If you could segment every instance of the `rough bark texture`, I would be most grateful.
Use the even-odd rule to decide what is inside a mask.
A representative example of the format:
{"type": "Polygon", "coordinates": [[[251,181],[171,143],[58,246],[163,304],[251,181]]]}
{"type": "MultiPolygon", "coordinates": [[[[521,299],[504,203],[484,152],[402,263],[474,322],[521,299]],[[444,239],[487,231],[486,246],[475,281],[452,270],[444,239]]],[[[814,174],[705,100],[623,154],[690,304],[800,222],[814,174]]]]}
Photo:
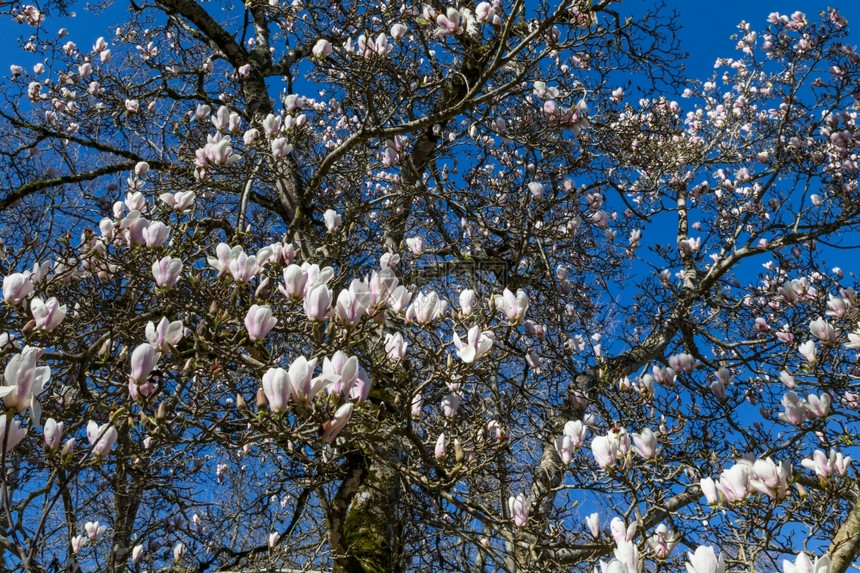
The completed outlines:
{"type": "Polygon", "coordinates": [[[831,566],[830,573],[844,573],[860,555],[860,501],[856,501],[847,518],[837,532],[828,550],[831,561],[831,566]]]}

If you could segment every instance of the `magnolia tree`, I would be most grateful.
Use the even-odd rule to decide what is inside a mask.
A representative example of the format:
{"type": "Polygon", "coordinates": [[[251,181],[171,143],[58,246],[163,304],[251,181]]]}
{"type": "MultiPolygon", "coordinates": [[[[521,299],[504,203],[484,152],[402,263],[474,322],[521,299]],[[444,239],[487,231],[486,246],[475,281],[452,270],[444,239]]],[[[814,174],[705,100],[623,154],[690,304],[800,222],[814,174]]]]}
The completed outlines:
{"type": "Polygon", "coordinates": [[[662,10],[631,16],[612,0],[462,4],[346,1],[199,3],[192,0],[155,0],[132,4],[114,33],[93,39],[62,27],[64,5],[2,5],[23,38],[0,106],[2,258],[0,542],[7,569],[113,571],[333,570],[338,572],[431,571],[739,571],[843,573],[860,554],[860,502],[850,449],[858,443],[860,309],[848,252],[860,221],[855,100],[860,64],[840,13],[773,15],[759,27],[740,23],[735,57],[718,60],[715,75],[698,82],[681,77],[674,15],[662,10]]]}

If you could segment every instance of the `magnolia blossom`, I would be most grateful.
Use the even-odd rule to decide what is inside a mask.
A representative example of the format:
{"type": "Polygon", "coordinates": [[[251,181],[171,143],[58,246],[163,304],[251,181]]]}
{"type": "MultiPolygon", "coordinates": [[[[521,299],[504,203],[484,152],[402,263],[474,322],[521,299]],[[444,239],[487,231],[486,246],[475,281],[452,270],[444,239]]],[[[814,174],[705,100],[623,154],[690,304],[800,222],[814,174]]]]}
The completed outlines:
{"type": "Polygon", "coordinates": [[[812,458],[806,458],[801,461],[802,466],[816,473],[820,479],[827,480],[834,474],[844,477],[850,467],[851,457],[845,456],[840,452],[831,449],[827,457],[822,450],[815,450],[812,458]]]}
{"type": "Polygon", "coordinates": [[[40,297],[34,297],[30,302],[30,309],[33,315],[35,322],[34,328],[37,330],[52,331],[62,322],[66,315],[67,311],[67,306],[59,304],[58,300],[54,296],[44,302],[40,297]]]}
{"type": "Polygon", "coordinates": [[[639,433],[632,434],[633,441],[636,449],[640,456],[646,459],[652,458],[656,455],[657,447],[657,436],[653,431],[646,427],[639,433]]]}
{"type": "Polygon", "coordinates": [[[816,358],[816,349],[815,344],[812,340],[808,340],[800,345],[798,351],[804,358],[807,362],[811,364],[815,362],[816,358]]]}
{"type": "Polygon", "coordinates": [[[529,302],[527,296],[523,290],[519,289],[515,296],[509,289],[505,289],[502,295],[496,295],[494,299],[496,308],[504,313],[512,323],[517,324],[523,320],[527,310],[529,302]]]}
{"type": "Polygon", "coordinates": [[[622,428],[615,427],[611,429],[607,436],[598,436],[593,439],[591,448],[596,462],[603,469],[614,466],[615,462],[625,457],[630,448],[630,438],[626,431],[622,428]]]}
{"type": "Polygon", "coordinates": [[[765,459],[757,459],[753,465],[753,475],[749,482],[751,487],[773,499],[780,500],[786,498],[787,490],[792,482],[792,465],[783,459],[777,464],[769,457],[765,459]]]}
{"type": "Polygon", "coordinates": [[[7,421],[7,414],[0,415],[0,443],[5,444],[5,452],[8,453],[14,449],[26,436],[28,432],[26,428],[22,428],[18,419],[13,418],[10,425],[7,421]],[[10,430],[7,435],[7,425],[10,430]]]}
{"type": "Polygon", "coordinates": [[[521,493],[516,496],[509,497],[508,504],[510,515],[513,520],[516,527],[521,528],[526,525],[529,515],[529,504],[525,495],[521,493]]]}
{"type": "Polygon", "coordinates": [[[388,358],[393,361],[401,360],[405,355],[408,344],[400,332],[393,333],[395,334],[386,333],[385,338],[385,345],[384,347],[388,358]]]}
{"type": "Polygon", "coordinates": [[[180,259],[165,256],[161,259],[154,262],[152,266],[152,271],[156,286],[162,288],[169,289],[174,287],[181,275],[183,265],[180,259]]]}
{"type": "Polygon", "coordinates": [[[716,483],[717,490],[724,499],[729,503],[734,503],[743,501],[752,492],[752,486],[751,482],[754,475],[752,464],[745,460],[739,460],[736,464],[722,473],[719,479],[716,483]]]}
{"type": "Polygon", "coordinates": [[[43,432],[45,443],[49,450],[58,450],[61,444],[64,427],[64,422],[57,422],[52,417],[45,421],[43,432]]]}
{"type": "Polygon", "coordinates": [[[262,388],[270,408],[273,413],[280,414],[287,411],[290,394],[290,383],[288,374],[286,370],[282,368],[271,368],[263,375],[262,382],[262,388]]]}
{"type": "Polygon", "coordinates": [[[787,423],[798,426],[802,424],[806,417],[806,411],[804,407],[803,402],[795,392],[790,390],[782,398],[781,403],[785,411],[779,414],[779,419],[787,423]]]}
{"type": "Polygon", "coordinates": [[[657,526],[652,535],[646,539],[646,543],[654,554],[659,559],[667,559],[673,549],[677,546],[680,541],[681,537],[678,533],[672,530],[662,523],[657,526]]]}
{"type": "Polygon", "coordinates": [[[810,332],[820,340],[825,343],[834,342],[839,338],[834,328],[826,321],[821,317],[819,317],[815,320],[811,321],[809,326],[810,332]]]}
{"type": "Polygon", "coordinates": [[[814,563],[810,559],[804,552],[800,552],[793,563],[787,560],[783,560],[783,569],[784,573],[829,573],[830,569],[830,558],[826,554],[821,557],[816,557],[814,563]]]}
{"type": "Polygon", "coordinates": [[[97,521],[93,522],[87,522],[84,527],[86,535],[89,540],[95,541],[105,532],[107,528],[105,525],[102,525],[97,521]]]}
{"type": "Polygon", "coordinates": [[[412,417],[415,419],[419,419],[423,410],[424,402],[423,396],[420,394],[416,394],[412,399],[410,412],[412,417]]]}
{"type": "Polygon", "coordinates": [[[444,416],[451,418],[455,416],[459,408],[462,399],[456,394],[452,393],[444,397],[441,402],[441,408],[444,416]]]}
{"type": "Polygon", "coordinates": [[[193,205],[196,199],[196,195],[194,191],[181,191],[174,193],[164,193],[158,196],[160,200],[177,213],[181,214],[187,212],[193,205]]]}
{"type": "Polygon", "coordinates": [[[313,47],[312,52],[313,56],[318,59],[323,59],[329,56],[332,52],[332,47],[331,43],[327,40],[323,39],[319,39],[313,47]]]}
{"type": "Polygon", "coordinates": [[[339,407],[335,413],[332,419],[327,422],[323,425],[323,431],[321,438],[323,441],[330,444],[347,424],[354,410],[354,406],[352,402],[347,402],[339,407]]]}
{"type": "Polygon", "coordinates": [[[473,313],[476,302],[476,296],[474,290],[470,289],[464,289],[459,296],[459,300],[461,311],[464,316],[469,316],[473,313]]]}
{"type": "MultiPolygon", "coordinates": [[[[145,330],[145,335],[149,344],[159,351],[165,354],[169,352],[171,347],[175,347],[181,340],[184,334],[184,327],[182,321],[169,321],[166,317],[162,317],[157,326],[151,321],[148,322],[145,330]]],[[[142,350],[143,353],[148,351],[142,350]]]]}
{"type": "Polygon", "coordinates": [[[443,431],[437,439],[434,450],[434,454],[437,459],[443,459],[446,457],[447,439],[443,431]]]}
{"type": "Polygon", "coordinates": [[[425,245],[425,241],[423,237],[419,236],[411,237],[405,239],[406,245],[414,255],[420,255],[423,253],[425,245]]]}
{"type": "Polygon", "coordinates": [[[333,209],[327,209],[323,215],[325,224],[328,231],[331,232],[337,229],[341,225],[342,221],[342,216],[333,209]]]}
{"type": "Polygon", "coordinates": [[[331,306],[333,295],[332,291],[324,284],[318,284],[306,290],[304,301],[304,311],[309,320],[313,322],[318,322],[327,320],[331,306]]]}
{"type": "Polygon", "coordinates": [[[407,309],[405,319],[406,324],[410,324],[414,321],[420,325],[425,325],[442,316],[445,312],[447,308],[447,301],[439,297],[434,291],[427,294],[420,292],[413,300],[407,309]]]}
{"type": "Polygon", "coordinates": [[[244,322],[250,340],[255,342],[263,340],[277,323],[277,319],[273,317],[272,309],[268,305],[263,306],[255,304],[251,306],[246,315],[244,322]]]}
{"type": "Polygon", "coordinates": [[[33,290],[33,283],[30,277],[30,272],[24,273],[14,273],[7,276],[3,279],[3,284],[2,289],[5,302],[12,305],[17,305],[29,295],[33,290]]]}
{"type": "Polygon", "coordinates": [[[349,396],[353,387],[358,380],[360,367],[357,356],[349,356],[345,353],[341,351],[337,351],[331,358],[324,358],[322,366],[322,376],[326,382],[326,391],[330,394],[349,396]]]}
{"type": "Polygon", "coordinates": [[[263,266],[272,254],[272,249],[266,246],[255,255],[247,255],[241,246],[231,247],[225,243],[220,243],[216,248],[216,257],[207,257],[208,264],[219,271],[219,275],[228,272],[236,283],[245,284],[262,271],[263,266]]]}
{"type": "Polygon", "coordinates": [[[7,409],[13,409],[19,413],[30,407],[34,423],[39,424],[41,409],[37,398],[43,391],[50,377],[51,371],[49,366],[36,367],[36,363],[44,353],[43,349],[26,346],[21,353],[13,356],[5,368],[3,384],[0,388],[0,394],[7,409]]]}
{"type": "Polygon", "coordinates": [[[130,380],[139,385],[145,383],[158,362],[159,354],[156,349],[152,344],[147,343],[137,346],[132,354],[130,362],[130,380]]]}
{"type": "Polygon", "coordinates": [[[600,518],[599,514],[595,512],[586,517],[586,525],[590,533],[594,539],[598,539],[600,535],[600,518]]]}
{"type": "Polygon", "coordinates": [[[725,573],[725,558],[721,552],[718,558],[712,546],[699,546],[696,550],[694,554],[688,552],[688,557],[689,561],[686,564],[687,573],[725,573]]]}
{"type": "Polygon", "coordinates": [[[99,425],[96,421],[90,420],[87,426],[87,437],[92,449],[93,456],[104,457],[108,455],[118,437],[118,432],[116,428],[109,424],[99,425]]]}
{"type": "Polygon", "coordinates": [[[473,362],[488,352],[494,344],[494,336],[492,331],[481,331],[479,326],[475,325],[470,328],[467,337],[467,342],[463,342],[455,331],[453,335],[454,339],[454,343],[457,349],[457,353],[463,362],[468,364],[473,362]]]}

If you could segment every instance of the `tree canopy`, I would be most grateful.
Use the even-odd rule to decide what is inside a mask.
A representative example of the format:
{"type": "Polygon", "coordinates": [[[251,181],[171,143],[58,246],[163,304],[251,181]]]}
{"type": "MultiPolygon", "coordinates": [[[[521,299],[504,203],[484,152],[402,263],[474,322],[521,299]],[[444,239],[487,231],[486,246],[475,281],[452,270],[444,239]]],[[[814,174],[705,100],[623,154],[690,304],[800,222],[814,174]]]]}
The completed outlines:
{"type": "Polygon", "coordinates": [[[767,22],[738,24],[735,55],[719,59],[712,78],[685,77],[676,14],[663,5],[637,12],[612,0],[443,2],[134,0],[116,31],[94,39],[62,26],[70,4],[0,5],[22,32],[20,63],[11,66],[0,105],[0,224],[2,228],[0,535],[4,567],[28,571],[532,571],[845,572],[860,554],[860,501],[851,455],[858,443],[860,305],[851,268],[860,217],[857,110],[860,61],[840,12],[771,14],[767,22]]]}

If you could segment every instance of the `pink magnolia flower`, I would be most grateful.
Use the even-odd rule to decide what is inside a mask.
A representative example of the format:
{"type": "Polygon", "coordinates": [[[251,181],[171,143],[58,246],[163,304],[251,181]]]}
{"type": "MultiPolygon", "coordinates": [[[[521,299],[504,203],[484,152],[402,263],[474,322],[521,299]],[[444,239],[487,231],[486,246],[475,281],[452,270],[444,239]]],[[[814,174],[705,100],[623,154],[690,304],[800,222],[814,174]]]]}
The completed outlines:
{"type": "Polygon", "coordinates": [[[428,295],[422,292],[415,296],[412,302],[407,309],[405,319],[405,324],[410,324],[414,321],[420,325],[425,325],[442,316],[445,312],[447,308],[447,301],[441,298],[432,290],[428,295]]]}
{"type": "Polygon", "coordinates": [[[99,425],[96,421],[90,420],[87,426],[87,438],[90,443],[93,454],[98,457],[103,457],[107,456],[114,445],[118,437],[117,429],[109,424],[99,425]]]}
{"type": "Polygon", "coordinates": [[[348,326],[356,326],[366,314],[370,297],[369,289],[366,284],[361,281],[353,280],[349,288],[341,291],[338,296],[335,306],[335,313],[342,323],[348,326]]]}
{"type": "Polygon", "coordinates": [[[657,526],[652,535],[646,539],[646,543],[657,558],[662,560],[667,558],[680,541],[680,536],[674,531],[668,528],[665,524],[662,523],[657,526]]]}
{"type": "Polygon", "coordinates": [[[308,281],[308,273],[296,264],[289,264],[283,271],[284,284],[279,286],[280,292],[285,296],[294,300],[300,300],[304,297],[306,285],[308,281]]]}
{"type": "Polygon", "coordinates": [[[407,246],[413,254],[417,256],[422,254],[424,250],[425,245],[425,241],[423,237],[419,236],[410,237],[405,240],[407,246]]]}
{"type": "Polygon", "coordinates": [[[393,361],[401,360],[405,355],[408,345],[407,341],[403,337],[399,331],[393,334],[387,333],[385,337],[385,348],[387,357],[393,361]]]}
{"type": "Polygon", "coordinates": [[[354,406],[352,402],[347,402],[339,407],[335,413],[332,419],[327,422],[323,425],[323,432],[320,439],[330,444],[337,436],[347,424],[354,410],[354,406]]]}
{"type": "Polygon", "coordinates": [[[6,366],[3,384],[0,388],[0,394],[7,409],[13,409],[18,412],[22,412],[30,407],[35,425],[39,424],[41,409],[37,398],[43,391],[50,377],[51,371],[49,366],[36,367],[36,363],[44,353],[43,349],[26,346],[21,353],[14,355],[6,366]]]}
{"type": "Polygon", "coordinates": [[[462,399],[456,394],[452,393],[444,397],[441,402],[441,408],[444,416],[451,418],[455,416],[459,408],[462,399]]]}
{"type": "Polygon", "coordinates": [[[447,440],[445,435],[443,431],[439,436],[436,442],[434,452],[435,457],[440,460],[446,457],[447,440]]]}
{"type": "Polygon", "coordinates": [[[390,28],[390,33],[392,37],[395,41],[400,40],[406,34],[408,30],[406,26],[400,23],[396,23],[390,28]]]}
{"type": "Polygon", "coordinates": [[[310,402],[323,388],[327,384],[328,380],[324,377],[313,378],[313,372],[316,366],[317,360],[315,358],[309,361],[303,356],[300,356],[292,362],[289,368],[288,373],[290,384],[291,397],[299,404],[304,404],[310,402]]]}
{"type": "Polygon", "coordinates": [[[813,471],[822,479],[826,480],[833,474],[845,477],[850,466],[851,458],[841,453],[831,449],[827,457],[822,450],[815,450],[812,458],[807,458],[801,461],[801,465],[806,468],[813,471]]]}
{"type": "Polygon", "coordinates": [[[260,341],[264,339],[277,323],[277,319],[273,317],[272,309],[266,305],[261,306],[256,304],[251,306],[246,315],[244,323],[251,341],[260,341]]]}
{"type": "Polygon", "coordinates": [[[133,352],[131,357],[130,380],[139,386],[146,383],[152,371],[155,367],[159,359],[159,355],[154,346],[148,343],[145,343],[138,346],[133,352]]]}
{"type": "Polygon", "coordinates": [[[132,551],[132,560],[135,564],[139,562],[143,556],[144,552],[144,547],[141,545],[135,545],[132,551]]]}
{"type": "Polygon", "coordinates": [[[750,484],[752,488],[766,495],[772,499],[780,500],[785,498],[787,492],[787,488],[791,485],[792,477],[792,466],[784,460],[777,464],[769,457],[765,459],[757,459],[753,465],[753,476],[750,480],[750,484]]]}
{"type": "Polygon", "coordinates": [[[481,331],[478,325],[473,325],[468,332],[467,339],[465,343],[461,340],[455,331],[453,335],[454,339],[454,343],[457,349],[457,353],[463,362],[468,364],[473,362],[488,352],[494,344],[494,336],[492,331],[481,331]]]}
{"type": "Polygon", "coordinates": [[[28,432],[26,428],[21,427],[19,420],[13,418],[11,424],[7,424],[7,414],[0,415],[0,444],[5,444],[5,452],[9,454],[26,436],[28,432]],[[9,426],[9,434],[6,433],[7,425],[9,426]]]}
{"type": "Polygon", "coordinates": [[[586,517],[586,525],[590,533],[594,539],[598,539],[600,535],[600,518],[599,514],[595,512],[586,517]]]}
{"type": "Polygon", "coordinates": [[[555,439],[555,448],[558,455],[564,464],[570,464],[572,457],[572,453],[574,449],[570,436],[563,435],[555,439]]]}
{"type": "Polygon", "coordinates": [[[806,411],[803,402],[795,392],[791,390],[783,396],[781,402],[785,411],[779,414],[779,419],[789,424],[797,426],[802,424],[806,417],[806,411]]]}
{"type": "Polygon", "coordinates": [[[53,450],[59,449],[62,440],[62,436],[64,429],[64,422],[56,422],[52,417],[45,421],[43,433],[44,433],[44,439],[48,449],[53,450]]]}
{"type": "Polygon", "coordinates": [[[183,191],[185,192],[169,193],[164,193],[159,196],[160,200],[177,213],[184,213],[192,207],[196,199],[196,195],[194,191],[183,191]]]}
{"type": "Polygon", "coordinates": [[[523,320],[527,310],[529,302],[527,296],[523,290],[519,289],[515,296],[509,289],[505,289],[502,295],[496,295],[494,300],[496,308],[504,313],[513,324],[517,324],[523,320]]]}
{"type": "Polygon", "coordinates": [[[725,573],[725,559],[722,553],[717,557],[714,549],[710,546],[699,546],[696,550],[694,554],[688,552],[688,563],[686,563],[686,568],[688,573],[725,573]]]}
{"type": "Polygon", "coordinates": [[[173,551],[174,561],[180,561],[184,557],[186,550],[185,546],[182,542],[178,542],[174,547],[173,551]]]}
{"type": "Polygon", "coordinates": [[[100,525],[98,521],[93,522],[87,522],[84,527],[86,535],[89,540],[95,541],[106,531],[107,527],[103,525],[100,525]]]}
{"type": "Polygon", "coordinates": [[[751,486],[750,481],[753,475],[753,470],[751,464],[747,463],[737,463],[729,469],[724,471],[716,484],[717,489],[727,502],[732,503],[743,501],[749,495],[751,486]]]}
{"type": "Polygon", "coordinates": [[[289,376],[287,370],[279,368],[269,368],[262,378],[262,387],[270,408],[273,413],[280,414],[286,412],[288,408],[288,404],[291,392],[289,376]]]}
{"type": "Polygon", "coordinates": [[[411,402],[411,416],[415,419],[419,419],[423,410],[424,402],[423,396],[420,394],[416,394],[413,398],[411,402]]]}
{"type": "Polygon", "coordinates": [[[825,343],[833,342],[837,340],[838,336],[834,328],[826,321],[821,317],[818,318],[810,322],[810,327],[809,325],[810,332],[820,340],[825,343]]]}
{"type": "Polygon", "coordinates": [[[820,395],[820,397],[810,393],[803,404],[803,407],[810,419],[825,418],[830,412],[831,399],[830,395],[825,392],[820,395]]]}
{"type": "Polygon", "coordinates": [[[829,573],[830,569],[830,560],[828,554],[821,557],[816,557],[814,564],[804,552],[800,552],[793,563],[787,560],[783,560],[783,569],[784,573],[829,573]]]}
{"type": "Polygon", "coordinates": [[[639,557],[639,553],[636,544],[629,540],[621,543],[618,543],[614,551],[615,558],[623,564],[624,564],[628,573],[638,573],[639,557]]]}
{"type": "Polygon", "coordinates": [[[327,40],[323,39],[319,39],[314,46],[312,50],[313,56],[317,59],[323,59],[329,56],[332,52],[332,47],[331,43],[327,40]]]}
{"type": "Polygon", "coordinates": [[[158,287],[168,289],[173,288],[180,278],[183,265],[180,259],[166,256],[152,264],[152,271],[155,283],[158,287]]]}
{"type": "Polygon", "coordinates": [[[34,297],[30,302],[30,309],[33,315],[35,322],[35,330],[52,331],[62,322],[66,315],[67,311],[67,306],[59,304],[58,300],[54,296],[44,302],[40,297],[34,297]]]}
{"type": "Polygon", "coordinates": [[[639,433],[632,434],[633,442],[638,453],[645,459],[653,458],[656,454],[657,448],[657,437],[652,430],[646,427],[639,433]]]}
{"type": "Polygon", "coordinates": [[[182,321],[174,321],[170,322],[166,317],[162,317],[157,326],[151,321],[148,322],[145,330],[145,334],[148,342],[157,350],[165,354],[169,352],[171,346],[175,347],[180,342],[184,335],[184,327],[182,321]]]}
{"type": "Polygon", "coordinates": [[[584,442],[587,430],[587,428],[581,420],[567,421],[563,430],[564,435],[570,438],[571,446],[575,449],[579,449],[584,442]]]}
{"type": "Polygon", "coordinates": [[[76,554],[80,552],[86,543],[87,541],[86,537],[79,535],[77,535],[71,538],[71,549],[74,554],[76,554]]]}
{"type": "Polygon", "coordinates": [[[337,351],[330,360],[328,357],[324,358],[322,368],[322,376],[326,378],[327,385],[326,389],[327,393],[344,396],[348,396],[358,379],[360,367],[357,357],[348,355],[341,351],[337,351]]]}
{"type": "Polygon", "coordinates": [[[339,228],[342,222],[342,216],[333,209],[329,209],[325,211],[323,216],[326,227],[329,232],[335,231],[338,227],[339,228]]]}
{"type": "Polygon", "coordinates": [[[476,302],[476,296],[474,290],[470,289],[464,289],[459,296],[459,300],[461,311],[464,316],[469,316],[473,313],[476,302]]]}
{"type": "Polygon", "coordinates": [[[528,501],[525,495],[521,493],[516,496],[509,497],[508,504],[509,511],[516,527],[521,528],[526,525],[529,515],[529,506],[528,501]]]}
{"type": "Polygon", "coordinates": [[[329,314],[329,310],[331,306],[333,295],[332,291],[324,284],[318,284],[306,290],[304,302],[304,311],[309,320],[313,322],[320,322],[326,320],[329,314]]]}
{"type": "Polygon", "coordinates": [[[30,273],[14,273],[4,277],[2,289],[5,302],[12,305],[19,305],[33,290],[33,284],[30,277],[30,273]]]}
{"type": "Polygon", "coordinates": [[[170,234],[171,228],[159,221],[153,221],[141,231],[145,245],[149,248],[157,248],[163,246],[167,241],[170,234]]]}
{"type": "Polygon", "coordinates": [[[801,344],[799,348],[799,352],[809,364],[815,363],[816,357],[816,349],[815,344],[812,340],[808,340],[801,344]]]}
{"type": "Polygon", "coordinates": [[[711,505],[716,505],[720,501],[716,484],[712,478],[708,477],[700,480],[700,488],[707,501],[711,505]]]}

